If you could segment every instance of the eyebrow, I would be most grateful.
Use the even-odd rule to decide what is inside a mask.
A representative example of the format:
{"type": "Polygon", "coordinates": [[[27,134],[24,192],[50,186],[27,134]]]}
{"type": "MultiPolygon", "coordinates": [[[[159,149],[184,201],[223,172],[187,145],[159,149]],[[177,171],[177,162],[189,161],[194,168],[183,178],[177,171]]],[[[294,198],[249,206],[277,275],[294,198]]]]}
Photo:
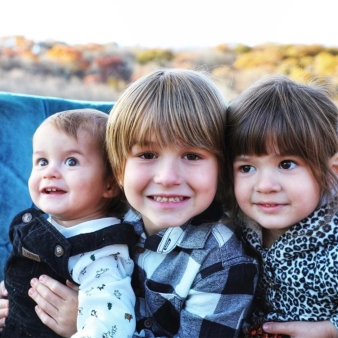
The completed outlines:
{"type": "MultiPolygon", "coordinates": [[[[79,149],[71,149],[66,151],[65,150],[65,154],[68,156],[70,154],[78,155],[82,155],[85,153],[82,151],[77,150],[79,149]]],[[[37,151],[33,151],[33,155],[45,155],[46,151],[44,150],[35,150],[37,151]]]]}
{"type": "Polygon", "coordinates": [[[250,158],[250,156],[246,155],[237,155],[239,156],[235,156],[234,160],[236,161],[239,160],[246,160],[250,158]]]}
{"type": "Polygon", "coordinates": [[[158,144],[157,142],[148,140],[144,140],[143,142],[137,141],[134,142],[134,145],[139,146],[155,146],[153,145],[157,146],[158,144]]]}

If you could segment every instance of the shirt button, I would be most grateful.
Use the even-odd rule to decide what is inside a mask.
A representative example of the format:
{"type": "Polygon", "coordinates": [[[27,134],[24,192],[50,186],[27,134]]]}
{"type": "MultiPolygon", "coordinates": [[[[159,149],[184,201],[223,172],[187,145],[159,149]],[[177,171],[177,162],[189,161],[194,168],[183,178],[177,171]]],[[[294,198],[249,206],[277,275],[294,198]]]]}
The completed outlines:
{"type": "Polygon", "coordinates": [[[30,213],[25,213],[22,217],[22,221],[25,223],[29,223],[32,219],[32,214],[30,213]]]}
{"type": "Polygon", "coordinates": [[[137,252],[140,253],[144,253],[145,251],[145,249],[141,247],[137,247],[137,252]]]}
{"type": "Polygon", "coordinates": [[[62,246],[60,245],[56,245],[54,251],[55,256],[60,257],[64,254],[64,250],[62,246]]]}
{"type": "Polygon", "coordinates": [[[150,328],[152,325],[152,321],[150,319],[146,319],[144,322],[144,326],[147,328],[150,328]]]}

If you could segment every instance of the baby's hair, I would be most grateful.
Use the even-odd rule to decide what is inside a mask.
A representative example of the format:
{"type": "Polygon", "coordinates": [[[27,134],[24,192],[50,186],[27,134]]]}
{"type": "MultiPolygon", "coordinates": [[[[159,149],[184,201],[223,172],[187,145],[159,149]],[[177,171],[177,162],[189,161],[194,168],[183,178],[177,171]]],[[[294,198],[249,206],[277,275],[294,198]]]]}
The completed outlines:
{"type": "Polygon", "coordinates": [[[116,185],[115,190],[119,193],[109,201],[107,208],[108,213],[117,216],[123,216],[126,210],[124,195],[120,189],[113,174],[112,168],[108,159],[108,155],[106,149],[106,141],[105,137],[108,118],[108,114],[98,110],[89,108],[82,109],[76,109],[59,112],[52,115],[46,119],[43,123],[50,123],[56,127],[60,131],[76,139],[77,140],[79,131],[81,130],[86,132],[91,136],[93,144],[95,144],[97,151],[100,152],[103,159],[103,163],[105,163],[105,172],[106,178],[112,178],[112,184],[116,185]]]}
{"type": "MultiPolygon", "coordinates": [[[[264,77],[256,82],[231,102],[228,108],[226,134],[228,151],[227,156],[228,177],[230,178],[230,186],[233,186],[233,172],[232,165],[236,156],[245,155],[267,155],[269,151],[277,150],[280,155],[289,155],[298,156],[305,160],[311,169],[316,180],[321,188],[322,197],[332,199],[337,188],[337,179],[329,165],[329,160],[338,150],[337,126],[338,120],[338,111],[328,92],[323,86],[312,84],[307,85],[298,83],[282,75],[273,75],[275,76],[264,77]]],[[[236,203],[229,207],[236,213],[236,203]]],[[[235,201],[233,192],[228,202],[235,201]]]]}
{"type": "Polygon", "coordinates": [[[126,161],[131,149],[136,142],[142,145],[151,137],[156,139],[160,146],[169,145],[194,147],[208,150],[217,156],[219,167],[219,187],[217,197],[222,200],[221,196],[224,191],[224,156],[225,150],[224,143],[224,128],[226,109],[226,104],[221,94],[214,83],[206,73],[202,72],[184,69],[161,69],[153,72],[137,80],[126,89],[114,106],[109,116],[107,131],[107,137],[108,155],[119,181],[122,182],[126,161]]]}

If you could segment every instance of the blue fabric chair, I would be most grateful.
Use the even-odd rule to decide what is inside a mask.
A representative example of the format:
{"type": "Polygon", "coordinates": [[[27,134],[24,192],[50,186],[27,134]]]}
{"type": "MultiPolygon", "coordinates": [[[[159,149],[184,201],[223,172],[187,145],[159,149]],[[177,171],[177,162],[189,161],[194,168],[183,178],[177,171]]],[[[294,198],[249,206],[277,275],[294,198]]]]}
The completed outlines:
{"type": "Polygon", "coordinates": [[[35,130],[44,119],[57,112],[65,110],[81,108],[93,108],[108,113],[112,107],[114,103],[110,102],[82,101],[51,97],[47,97],[0,92],[0,124],[1,128],[0,137],[0,185],[1,189],[0,206],[0,280],[3,280],[3,272],[6,261],[11,248],[8,237],[8,228],[13,217],[19,212],[33,205],[29,195],[27,184],[31,169],[32,155],[32,148],[31,141],[35,130]]]}

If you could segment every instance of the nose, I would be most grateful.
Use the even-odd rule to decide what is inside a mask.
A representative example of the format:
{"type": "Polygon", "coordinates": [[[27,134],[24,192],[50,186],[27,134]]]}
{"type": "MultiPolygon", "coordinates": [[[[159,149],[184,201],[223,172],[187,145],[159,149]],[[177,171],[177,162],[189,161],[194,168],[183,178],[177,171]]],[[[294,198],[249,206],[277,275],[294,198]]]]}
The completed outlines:
{"type": "Polygon", "coordinates": [[[43,178],[45,179],[49,179],[56,178],[56,179],[61,177],[61,173],[58,167],[52,163],[50,163],[44,168],[43,173],[43,178]]]}
{"type": "Polygon", "coordinates": [[[257,180],[255,185],[255,189],[257,192],[264,193],[268,193],[277,192],[281,190],[281,186],[275,172],[261,171],[257,176],[257,180]]]}
{"type": "Polygon", "coordinates": [[[155,169],[154,177],[154,181],[156,184],[160,184],[166,187],[171,187],[169,186],[177,185],[181,183],[181,171],[180,167],[179,160],[172,156],[161,159],[158,163],[158,164],[155,169]]]}

